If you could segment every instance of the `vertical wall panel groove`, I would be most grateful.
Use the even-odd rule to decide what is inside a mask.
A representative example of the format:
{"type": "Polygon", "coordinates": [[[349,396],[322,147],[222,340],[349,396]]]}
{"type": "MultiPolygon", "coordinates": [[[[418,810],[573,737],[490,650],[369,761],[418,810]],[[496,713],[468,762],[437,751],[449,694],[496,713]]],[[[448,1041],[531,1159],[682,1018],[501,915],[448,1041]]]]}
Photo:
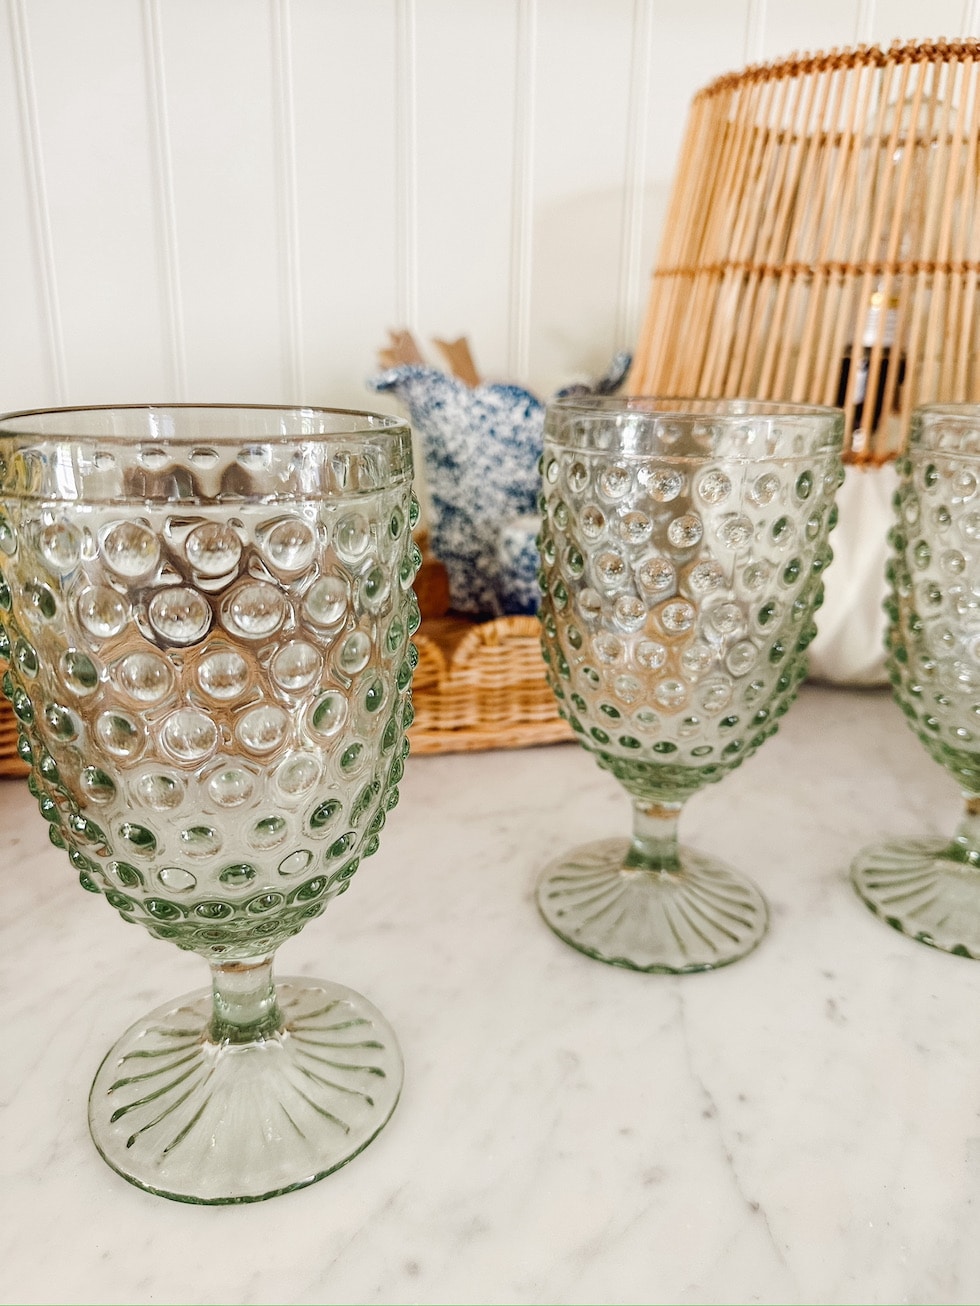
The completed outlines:
{"type": "Polygon", "coordinates": [[[514,378],[526,378],[530,366],[531,275],[533,227],[533,206],[535,94],[537,43],[537,0],[519,0],[518,11],[515,80],[514,137],[509,300],[508,348],[507,352],[508,374],[514,378]]]}
{"type": "Polygon", "coordinates": [[[396,298],[397,326],[418,331],[418,214],[416,52],[416,0],[396,0],[395,74],[396,78],[396,209],[397,219],[396,298]]]}
{"type": "Polygon", "coordinates": [[[651,111],[654,17],[654,0],[634,0],[631,58],[629,77],[628,111],[623,203],[623,225],[617,305],[614,322],[616,349],[631,346],[639,325],[645,301],[646,283],[642,261],[645,187],[644,169],[648,146],[648,127],[651,111]]]}
{"type": "Polygon", "coordinates": [[[875,0],[859,0],[856,7],[855,28],[852,42],[859,45],[872,43],[873,38],[875,11],[875,0]]]}
{"type": "Polygon", "coordinates": [[[30,42],[28,32],[25,0],[9,0],[9,12],[19,108],[38,276],[41,314],[45,327],[51,388],[56,404],[68,403],[68,382],[65,349],[48,200],[46,188],[42,144],[37,109],[30,42]]]}
{"type": "Polygon", "coordinates": [[[767,20],[767,0],[750,0],[747,14],[744,59],[745,64],[752,64],[764,61],[765,55],[766,26],[767,20]]]}
{"type": "Polygon", "coordinates": [[[163,332],[166,340],[169,374],[168,381],[175,399],[187,401],[188,394],[182,294],[181,289],[178,235],[167,102],[166,78],[161,33],[160,0],[144,0],[143,19],[153,172],[156,195],[164,312],[163,332]]]}
{"type": "Polygon", "coordinates": [[[305,397],[305,381],[303,363],[302,306],[292,54],[290,0],[271,0],[273,106],[276,117],[274,140],[277,180],[280,294],[283,337],[283,382],[285,394],[298,403],[305,397]]]}

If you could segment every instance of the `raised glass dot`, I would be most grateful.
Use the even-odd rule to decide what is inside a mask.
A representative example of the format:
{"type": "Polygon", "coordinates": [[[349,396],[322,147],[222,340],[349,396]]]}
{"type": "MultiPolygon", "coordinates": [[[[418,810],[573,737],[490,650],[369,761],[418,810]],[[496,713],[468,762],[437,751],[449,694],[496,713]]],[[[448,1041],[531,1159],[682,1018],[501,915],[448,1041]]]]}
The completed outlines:
{"type": "Polygon", "coordinates": [[[317,734],[328,737],[335,735],[345,722],[348,712],[348,704],[345,695],[339,691],[331,690],[324,694],[315,705],[310,716],[311,729],[317,734]]]}
{"type": "Polygon", "coordinates": [[[275,776],[276,783],[281,792],[290,797],[296,797],[309,792],[319,781],[322,770],[322,764],[318,755],[311,753],[295,753],[289,756],[280,764],[275,776]]]}
{"type": "Polygon", "coordinates": [[[732,699],[733,689],[730,680],[717,680],[704,683],[697,692],[698,703],[704,712],[710,715],[718,714],[726,708],[732,699]]]}
{"type": "Polygon", "coordinates": [[[352,513],[343,517],[337,525],[336,534],[337,550],[348,560],[354,560],[361,557],[366,550],[370,541],[370,525],[367,518],[362,513],[352,513]]]}
{"type": "Polygon", "coordinates": [[[107,751],[120,758],[127,758],[135,756],[143,746],[144,738],[142,727],[131,718],[119,712],[108,711],[101,714],[96,721],[96,736],[107,751]]]}
{"type": "Polygon", "coordinates": [[[360,593],[366,605],[371,608],[376,608],[382,604],[387,596],[390,589],[387,574],[384,569],[379,566],[374,566],[366,573],[361,582],[360,593]]]}
{"type": "Polygon", "coordinates": [[[621,675],[616,677],[613,683],[614,691],[619,699],[628,704],[634,702],[640,695],[642,686],[635,676],[629,675],[621,675]]]}
{"type": "Polygon", "coordinates": [[[288,824],[285,818],[279,815],[271,815],[260,819],[254,824],[247,837],[249,843],[253,848],[264,849],[272,848],[282,843],[288,834],[288,824]]]}
{"type": "Polygon", "coordinates": [[[162,639],[177,645],[188,645],[202,639],[211,625],[211,609],[205,598],[197,591],[188,587],[178,586],[157,591],[150,600],[147,613],[151,626],[162,639]]]}
{"type": "Polygon", "coordinates": [[[234,633],[245,638],[254,639],[266,637],[280,629],[287,613],[287,602],[281,590],[268,582],[256,581],[239,586],[223,605],[222,618],[227,628],[234,633]]]}
{"type": "Polygon", "coordinates": [[[704,502],[713,505],[723,502],[732,492],[732,483],[728,475],[719,469],[712,469],[707,471],[702,475],[697,484],[697,493],[704,502]]]}
{"type": "Polygon", "coordinates": [[[779,478],[773,473],[764,473],[755,480],[750,490],[749,495],[752,501],[759,506],[765,506],[772,502],[779,493],[780,485],[779,478]]]}
{"type": "Polygon", "coordinates": [[[688,693],[687,688],[682,681],[675,679],[667,679],[658,683],[654,691],[654,697],[657,703],[662,707],[676,710],[687,701],[688,693]]]}
{"type": "Polygon", "coordinates": [[[328,799],[318,805],[310,815],[309,822],[311,829],[318,831],[323,829],[337,818],[343,809],[342,803],[336,799],[328,799]]]}
{"type": "Polygon", "coordinates": [[[750,592],[757,592],[765,587],[771,579],[773,574],[773,566],[767,560],[757,560],[747,566],[743,574],[743,583],[750,592]]]}
{"type": "Polygon", "coordinates": [[[354,630],[347,637],[341,646],[338,659],[341,669],[348,675],[356,674],[367,666],[370,659],[371,649],[371,639],[363,630],[354,630]]]}
{"type": "Polygon", "coordinates": [[[221,522],[206,522],[194,528],[187,536],[184,546],[185,554],[191,566],[198,575],[208,578],[216,578],[229,575],[238,565],[242,552],[242,544],[237,534],[231,526],[221,522]]]}
{"type": "Polygon", "coordinates": [[[182,708],[168,715],[160,735],[163,745],[172,755],[182,761],[195,762],[205,758],[218,743],[218,729],[212,717],[202,711],[192,708],[182,708]]]}
{"type": "Polygon", "coordinates": [[[205,858],[210,857],[220,852],[222,841],[220,834],[215,828],[205,824],[199,824],[181,830],[179,837],[184,856],[195,858],[205,858]]]}
{"type": "Polygon", "coordinates": [[[569,467],[567,474],[567,484],[574,493],[579,493],[585,489],[589,481],[589,475],[587,467],[580,461],[576,459],[569,467]]]}
{"type": "Polygon", "coordinates": [[[620,639],[611,634],[603,632],[597,635],[593,642],[593,650],[597,660],[606,665],[611,665],[618,661],[623,655],[623,645],[620,639]]]}
{"type": "Polygon", "coordinates": [[[664,468],[644,469],[639,478],[645,481],[648,489],[652,497],[659,502],[670,502],[677,498],[681,493],[684,487],[684,477],[678,470],[664,468]]]}
{"type": "Polygon", "coordinates": [[[960,550],[947,550],[943,554],[940,560],[940,565],[943,571],[949,575],[960,575],[966,570],[966,559],[960,550]]]}
{"type": "MultiPolygon", "coordinates": [[[[38,548],[43,558],[54,571],[63,574],[71,570],[78,562],[81,551],[81,537],[79,531],[73,526],[64,522],[56,522],[48,525],[41,530],[38,540],[38,548]]],[[[0,547],[2,547],[2,538],[0,538],[0,547]]]]}
{"type": "Polygon", "coordinates": [[[134,700],[146,704],[155,704],[166,698],[173,688],[174,678],[172,667],[167,659],[149,650],[129,654],[120,660],[115,669],[115,678],[121,690],[134,700]]]}
{"type": "Polygon", "coordinates": [[[119,838],[127,844],[131,852],[143,856],[152,856],[156,850],[157,840],[153,832],[146,827],[132,822],[123,822],[119,827],[118,832],[119,838]]]}
{"type": "Polygon", "coordinates": [[[0,551],[11,557],[16,551],[17,547],[16,534],[10,521],[5,513],[0,512],[0,551]]]}
{"type": "Polygon", "coordinates": [[[758,658],[759,650],[751,641],[743,640],[733,645],[726,658],[726,664],[729,670],[733,675],[740,676],[747,674],[754,666],[758,658]]]}
{"type": "Polygon", "coordinates": [[[242,768],[233,766],[224,766],[210,775],[207,782],[207,792],[212,802],[217,806],[223,808],[233,808],[239,806],[251,797],[254,789],[254,779],[250,772],[242,768]]]}
{"type": "Polygon", "coordinates": [[[253,881],[256,877],[256,869],[251,864],[242,862],[230,865],[222,869],[218,876],[219,882],[230,887],[241,887],[253,881]]]}
{"type": "Polygon", "coordinates": [[[647,614],[647,606],[634,595],[624,594],[616,598],[613,608],[614,619],[621,629],[632,632],[638,629],[644,624],[647,614]]]}
{"type": "Polygon", "coordinates": [[[181,867],[164,867],[157,873],[157,878],[162,886],[170,892],[179,893],[189,892],[197,887],[197,879],[191,872],[181,867]]]}
{"type": "Polygon", "coordinates": [[[801,500],[806,500],[811,494],[813,487],[813,474],[808,470],[804,470],[798,477],[795,484],[795,492],[797,497],[801,500]]]}
{"type": "Polygon", "coordinates": [[[719,563],[713,560],[708,560],[697,563],[687,574],[686,580],[689,588],[694,594],[702,595],[720,587],[725,583],[726,576],[724,570],[719,563]]]}
{"type": "Polygon", "coordinates": [[[662,594],[672,591],[676,585],[677,579],[676,571],[672,563],[667,559],[658,554],[645,560],[638,568],[636,574],[637,582],[643,589],[652,594],[662,594]]]}
{"type": "Polygon", "coordinates": [[[629,511],[621,518],[619,524],[620,535],[627,543],[633,546],[639,546],[646,542],[652,534],[653,524],[649,516],[645,513],[638,511],[629,511]]]}
{"type": "Polygon", "coordinates": [[[754,534],[754,527],[750,518],[741,514],[728,514],[719,524],[717,531],[718,538],[726,548],[735,551],[745,547],[752,541],[754,534]]]}
{"type": "Polygon", "coordinates": [[[279,747],[287,737],[289,730],[289,717],[283,709],[273,704],[261,704],[243,714],[236,726],[236,735],[243,747],[252,752],[262,754],[270,752],[279,747]]]}
{"type": "Polygon", "coordinates": [[[304,616],[314,625],[324,627],[333,626],[343,619],[347,611],[350,595],[348,583],[339,575],[332,574],[319,577],[306,593],[303,604],[304,616]]]}
{"type": "Polygon", "coordinates": [[[183,782],[168,774],[159,772],[150,772],[139,777],[134,786],[134,791],[139,802],[154,811],[170,811],[180,806],[184,797],[184,787],[183,782]]]}
{"type": "Polygon", "coordinates": [[[668,653],[664,645],[654,640],[641,640],[635,648],[635,657],[638,664],[646,670],[659,670],[666,664],[668,653]]]}
{"type": "Polygon", "coordinates": [[[621,465],[614,464],[603,469],[598,478],[598,490],[605,497],[613,500],[622,498],[630,489],[632,479],[629,469],[621,465]]]}
{"type": "Polygon", "coordinates": [[[661,607],[659,614],[661,623],[664,629],[671,634],[678,634],[690,630],[694,625],[696,618],[696,610],[692,604],[684,600],[677,599],[669,601],[661,607]]]}
{"type": "Polygon", "coordinates": [[[78,695],[83,696],[90,694],[98,687],[99,679],[98,671],[93,661],[87,654],[75,649],[68,649],[62,656],[61,667],[64,680],[67,687],[78,695]]]}
{"type": "Polygon", "coordinates": [[[123,521],[115,524],[103,536],[101,550],[107,566],[118,575],[130,579],[145,577],[156,568],[160,558],[160,546],[156,534],[145,526],[133,521],[123,521]]]}
{"type": "Polygon", "coordinates": [[[720,604],[712,609],[709,616],[710,625],[721,635],[731,635],[741,628],[745,622],[744,613],[739,605],[731,602],[726,602],[720,604]]]}
{"type": "Polygon", "coordinates": [[[208,696],[220,701],[228,701],[241,696],[249,685],[249,669],[246,660],[238,651],[231,648],[218,648],[205,656],[197,666],[196,675],[199,686],[208,696]]]}
{"type": "Polygon", "coordinates": [[[306,849],[299,849],[285,856],[278,866],[278,872],[281,876],[288,877],[297,875],[305,871],[312,865],[314,858],[312,852],[306,849]]]}
{"type": "Polygon", "coordinates": [[[602,600],[599,594],[589,586],[578,592],[577,603],[581,615],[587,621],[596,619],[602,614],[602,600]]]}
{"type": "Polygon", "coordinates": [[[90,801],[100,805],[108,804],[116,795],[116,785],[110,776],[97,766],[87,766],[81,771],[79,779],[82,791],[90,801]]]}
{"type": "Polygon", "coordinates": [[[321,664],[320,654],[314,646],[304,641],[294,640],[284,645],[275,654],[270,665],[271,673],[277,684],[283,689],[291,692],[303,689],[313,683],[319,672],[321,664]]]}
{"type": "Polygon", "coordinates": [[[359,765],[361,761],[363,752],[363,745],[360,743],[354,743],[344,750],[340,760],[341,769],[346,772],[350,772],[356,769],[359,765]]]}
{"type": "Polygon", "coordinates": [[[47,585],[37,581],[33,581],[25,584],[23,588],[24,595],[33,610],[45,620],[51,620],[57,612],[57,600],[54,593],[47,585]]]}
{"type": "Polygon", "coordinates": [[[25,639],[19,638],[14,646],[13,655],[14,662],[21,674],[29,678],[33,678],[37,675],[39,668],[39,661],[37,653],[33,646],[25,639]]]}
{"type": "Polygon", "coordinates": [[[128,610],[119,594],[114,590],[105,586],[93,586],[83,591],[79,596],[77,603],[78,618],[81,625],[89,634],[99,639],[111,638],[121,632],[127,622],[128,610]]]}
{"type": "Polygon", "coordinates": [[[286,517],[268,525],[260,535],[260,547],[269,564],[277,571],[296,572],[307,568],[314,559],[316,540],[314,530],[310,523],[300,517],[286,517]]]}
{"type": "Polygon", "coordinates": [[[696,642],[685,649],[681,657],[681,665],[684,671],[690,676],[696,677],[701,675],[713,665],[716,656],[711,646],[702,642],[696,642]]]}
{"type": "Polygon", "coordinates": [[[605,528],[606,520],[601,510],[596,505],[587,505],[582,511],[580,518],[580,529],[583,536],[590,541],[595,541],[601,536],[605,528]]]}

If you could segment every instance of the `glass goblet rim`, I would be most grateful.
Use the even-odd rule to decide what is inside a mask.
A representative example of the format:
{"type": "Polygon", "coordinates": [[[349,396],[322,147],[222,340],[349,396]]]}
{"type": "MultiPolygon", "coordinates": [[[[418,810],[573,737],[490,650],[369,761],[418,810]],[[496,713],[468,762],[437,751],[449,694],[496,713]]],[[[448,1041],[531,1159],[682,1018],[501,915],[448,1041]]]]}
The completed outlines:
{"type": "Polygon", "coordinates": [[[787,464],[840,453],[844,436],[845,414],[839,407],[767,400],[690,397],[563,395],[549,402],[546,409],[545,442],[558,448],[601,453],[615,452],[617,457],[695,466],[716,462],[752,465],[776,460],[787,464]],[[674,439],[677,425],[688,428],[696,441],[701,439],[700,425],[737,429],[742,423],[755,420],[766,425],[768,446],[757,450],[704,448],[676,447],[674,439]],[[593,430],[616,425],[618,436],[615,451],[604,445],[592,448],[593,430]]]}
{"type": "Polygon", "coordinates": [[[203,440],[223,447],[254,443],[286,446],[298,443],[328,443],[333,440],[396,438],[410,433],[409,422],[398,416],[359,409],[325,405],[191,402],[137,403],[40,407],[0,412],[0,438],[51,441],[68,439],[79,444],[125,442],[134,440],[163,441],[178,448],[198,446],[203,440]],[[194,418],[229,419],[228,430],[202,428],[194,418]],[[235,417],[254,419],[257,429],[236,429],[231,423],[235,417]],[[297,421],[296,430],[283,430],[284,419],[297,421]],[[142,423],[128,420],[138,415],[146,420],[142,423]],[[274,416],[279,415],[279,429],[273,425],[274,416]],[[109,428],[114,418],[120,429],[109,428]]]}

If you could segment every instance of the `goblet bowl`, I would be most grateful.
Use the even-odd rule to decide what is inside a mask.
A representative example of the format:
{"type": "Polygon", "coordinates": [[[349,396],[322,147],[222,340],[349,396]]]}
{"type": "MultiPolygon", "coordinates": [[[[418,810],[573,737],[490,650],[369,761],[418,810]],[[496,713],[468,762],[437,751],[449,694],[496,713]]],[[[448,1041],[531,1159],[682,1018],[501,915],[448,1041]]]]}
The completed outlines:
{"type": "Polygon", "coordinates": [[[375,851],[403,771],[418,611],[411,585],[420,556],[410,537],[415,514],[409,429],[394,417],[310,408],[168,406],[11,413],[0,420],[0,619],[7,670],[2,684],[20,724],[20,749],[53,844],[66,851],[85,889],[102,894],[122,917],[210,963],[212,987],[155,1011],[128,1031],[107,1055],[92,1086],[88,1115],[95,1144],[109,1165],[138,1186],[181,1201],[219,1203],[256,1200],[317,1180],[361,1150],[386,1122],[398,1099],[403,1069],[397,1043],[386,1021],[365,998],[334,982],[272,979],[273,953],[347,888],[361,860],[375,851]]]}
{"type": "Polygon", "coordinates": [[[980,405],[925,405],[914,411],[907,452],[897,461],[899,480],[888,570],[886,662],[895,699],[930,756],[949,772],[961,789],[966,809],[952,836],[892,840],[860,852],[851,868],[852,882],[865,904],[894,928],[938,949],[980,959],[980,405]]]}
{"type": "Polygon", "coordinates": [[[677,823],[684,801],[743,762],[774,732],[803,678],[830,551],[826,539],[834,521],[844,417],[837,410],[751,401],[568,397],[548,405],[542,463],[542,645],[552,691],[579,740],[628,792],[633,804],[633,839],[601,840],[560,856],[545,869],[538,884],[538,905],[546,921],[566,942],[597,959],[638,970],[671,973],[712,969],[747,954],[764,935],[769,914],[756,885],[717,861],[677,843],[677,823]]]}

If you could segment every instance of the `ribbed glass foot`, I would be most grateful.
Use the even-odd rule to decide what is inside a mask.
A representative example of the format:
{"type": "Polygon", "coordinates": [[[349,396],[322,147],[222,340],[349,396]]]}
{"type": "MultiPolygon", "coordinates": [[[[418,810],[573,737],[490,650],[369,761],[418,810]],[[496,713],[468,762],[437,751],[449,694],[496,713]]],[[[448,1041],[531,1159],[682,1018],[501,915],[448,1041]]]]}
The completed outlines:
{"type": "Polygon", "coordinates": [[[277,1032],[253,1042],[215,1042],[212,1037],[212,992],[209,988],[156,1011],[131,1028],[110,1051],[95,1077],[89,1100],[89,1126],[99,1152],[113,1169],[137,1186],[172,1199],[194,1203],[223,1204],[256,1201],[310,1184],[346,1163],[372,1141],[389,1118],[397,1102],[402,1082],[402,1060],[393,1032],[379,1012],[362,996],[338,984],[293,978],[277,982],[276,995],[284,1022],[277,1032]]]}
{"type": "Polygon", "coordinates": [[[980,860],[960,843],[935,839],[893,841],[866,849],[853,862],[850,875],[858,894],[869,908],[895,929],[934,948],[980,960],[980,860]]]}
{"type": "Polygon", "coordinates": [[[545,921],[566,943],[601,961],[646,972],[681,973],[714,969],[743,957],[759,943],[768,926],[767,902],[753,884],[715,860],[681,846],[676,870],[653,870],[626,865],[632,846],[627,839],[608,839],[582,846],[560,857],[546,867],[538,883],[537,902],[545,921]]]}

